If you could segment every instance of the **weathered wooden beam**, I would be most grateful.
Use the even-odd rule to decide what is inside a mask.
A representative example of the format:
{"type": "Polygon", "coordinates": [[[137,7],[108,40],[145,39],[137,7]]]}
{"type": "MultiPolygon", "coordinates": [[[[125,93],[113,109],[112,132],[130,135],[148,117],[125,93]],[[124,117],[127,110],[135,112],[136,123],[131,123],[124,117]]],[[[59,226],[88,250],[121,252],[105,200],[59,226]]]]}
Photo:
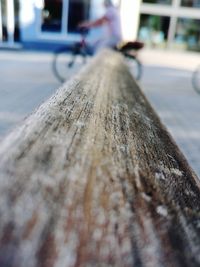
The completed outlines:
{"type": "Polygon", "coordinates": [[[200,266],[200,186],[197,178],[174,142],[163,126],[130,74],[121,56],[114,52],[104,51],[87,68],[57,91],[55,95],[42,105],[17,129],[13,132],[1,143],[0,154],[0,266],[25,267],[111,266],[144,266],[149,267],[200,266]]]}

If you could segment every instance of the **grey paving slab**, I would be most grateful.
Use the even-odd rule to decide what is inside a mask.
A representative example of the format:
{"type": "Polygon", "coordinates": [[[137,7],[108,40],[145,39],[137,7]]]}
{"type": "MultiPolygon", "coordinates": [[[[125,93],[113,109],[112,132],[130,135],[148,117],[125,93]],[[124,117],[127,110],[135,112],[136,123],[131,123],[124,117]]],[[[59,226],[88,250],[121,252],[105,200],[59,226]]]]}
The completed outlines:
{"type": "Polygon", "coordinates": [[[9,51],[0,51],[0,138],[2,138],[12,129],[17,125],[39,105],[44,101],[58,88],[59,84],[54,77],[51,70],[52,54],[44,53],[25,52],[21,51],[15,52],[9,51]]]}
{"type": "Polygon", "coordinates": [[[200,177],[200,100],[200,96],[192,88],[191,80],[192,72],[200,61],[200,55],[195,53],[177,53],[171,52],[165,53],[161,51],[145,51],[142,58],[144,66],[144,74],[140,83],[147,97],[163,122],[173,137],[197,175],[200,177]]]}

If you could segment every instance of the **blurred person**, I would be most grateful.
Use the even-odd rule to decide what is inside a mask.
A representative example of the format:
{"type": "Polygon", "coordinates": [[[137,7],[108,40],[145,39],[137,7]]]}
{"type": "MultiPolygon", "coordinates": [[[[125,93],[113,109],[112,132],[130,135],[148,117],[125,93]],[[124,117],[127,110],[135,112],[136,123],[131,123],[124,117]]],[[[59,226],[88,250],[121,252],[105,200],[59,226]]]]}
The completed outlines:
{"type": "Polygon", "coordinates": [[[93,47],[94,51],[107,47],[113,48],[117,46],[122,40],[121,23],[119,11],[117,7],[113,4],[112,0],[104,0],[103,4],[106,10],[104,15],[101,17],[93,21],[86,21],[79,24],[79,27],[89,29],[102,26],[106,26],[106,34],[102,36],[94,43],[93,47]]]}

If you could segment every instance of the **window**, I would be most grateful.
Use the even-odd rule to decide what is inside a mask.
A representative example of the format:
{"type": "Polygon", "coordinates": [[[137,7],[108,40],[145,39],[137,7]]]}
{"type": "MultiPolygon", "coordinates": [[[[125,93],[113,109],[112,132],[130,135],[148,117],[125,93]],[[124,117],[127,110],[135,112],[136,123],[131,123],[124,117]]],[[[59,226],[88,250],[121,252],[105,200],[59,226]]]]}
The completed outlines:
{"type": "Polygon", "coordinates": [[[200,0],[181,0],[181,6],[188,7],[200,8],[200,0]]]}
{"type": "Polygon", "coordinates": [[[15,22],[14,37],[14,41],[20,41],[20,31],[19,18],[20,2],[19,0],[14,0],[14,10],[15,22]]]}
{"type": "Polygon", "coordinates": [[[63,1],[61,0],[44,0],[44,7],[42,13],[42,31],[59,32],[61,31],[62,23],[62,13],[63,1]]]}
{"type": "Polygon", "coordinates": [[[3,0],[1,2],[1,8],[0,12],[1,12],[2,25],[0,25],[2,28],[2,39],[3,41],[7,41],[8,36],[7,29],[7,20],[6,22],[7,18],[6,3],[6,2],[7,1],[3,0]]]}
{"type": "Polygon", "coordinates": [[[73,33],[77,32],[77,25],[81,22],[89,19],[90,5],[90,0],[69,0],[69,4],[68,23],[68,32],[70,33],[74,32],[73,33]]]}
{"type": "Polygon", "coordinates": [[[165,16],[145,15],[141,15],[140,20],[139,35],[139,39],[140,39],[146,43],[148,45],[157,46],[161,46],[166,43],[168,33],[169,25],[170,18],[165,16]]]}
{"type": "MultiPolygon", "coordinates": [[[[6,0],[2,0],[1,3],[1,11],[0,9],[2,21],[2,25],[0,25],[1,28],[2,26],[2,40],[4,41],[8,41],[8,29],[7,20],[9,15],[8,14],[7,6],[6,4],[6,0]]],[[[14,8],[14,30],[13,35],[14,41],[20,41],[20,36],[19,15],[19,11],[20,7],[19,6],[20,4],[19,0],[13,0],[14,8]]]]}
{"type": "Polygon", "coordinates": [[[200,26],[200,20],[185,18],[179,18],[177,24],[175,38],[175,43],[180,46],[185,46],[183,47],[187,49],[190,50],[200,51],[200,29],[199,24],[200,26]]]}
{"type": "Polygon", "coordinates": [[[143,3],[158,4],[166,5],[170,5],[172,2],[172,0],[143,0],[143,3]]]}
{"type": "Polygon", "coordinates": [[[91,0],[43,0],[44,2],[44,7],[42,11],[42,24],[41,28],[43,32],[63,32],[76,33],[77,31],[77,25],[82,21],[89,19],[90,3],[91,0]],[[67,10],[63,10],[64,7],[67,10]]]}

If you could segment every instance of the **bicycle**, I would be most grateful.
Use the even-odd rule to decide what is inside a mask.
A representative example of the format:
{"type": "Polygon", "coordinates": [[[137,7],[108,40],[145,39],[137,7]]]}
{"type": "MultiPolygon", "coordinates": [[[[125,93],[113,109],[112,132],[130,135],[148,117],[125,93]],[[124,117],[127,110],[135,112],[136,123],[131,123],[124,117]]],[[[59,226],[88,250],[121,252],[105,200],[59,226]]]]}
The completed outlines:
{"type": "MultiPolygon", "coordinates": [[[[70,75],[74,72],[80,68],[80,66],[86,63],[88,57],[93,55],[91,50],[91,46],[87,43],[86,38],[88,34],[88,29],[81,29],[80,32],[81,40],[72,44],[70,51],[68,46],[63,46],[54,52],[54,54],[52,66],[53,72],[55,76],[60,82],[64,82],[68,77],[70,75]],[[73,71],[69,73],[69,69],[73,69],[73,71]],[[68,52],[71,51],[71,53],[68,52]]],[[[140,79],[142,75],[142,65],[137,56],[137,52],[144,46],[143,42],[135,41],[133,42],[127,42],[112,48],[116,51],[121,53],[126,58],[132,74],[136,80],[140,79]]]]}
{"type": "Polygon", "coordinates": [[[196,92],[200,94],[200,64],[194,71],[192,75],[192,85],[196,92]]]}

